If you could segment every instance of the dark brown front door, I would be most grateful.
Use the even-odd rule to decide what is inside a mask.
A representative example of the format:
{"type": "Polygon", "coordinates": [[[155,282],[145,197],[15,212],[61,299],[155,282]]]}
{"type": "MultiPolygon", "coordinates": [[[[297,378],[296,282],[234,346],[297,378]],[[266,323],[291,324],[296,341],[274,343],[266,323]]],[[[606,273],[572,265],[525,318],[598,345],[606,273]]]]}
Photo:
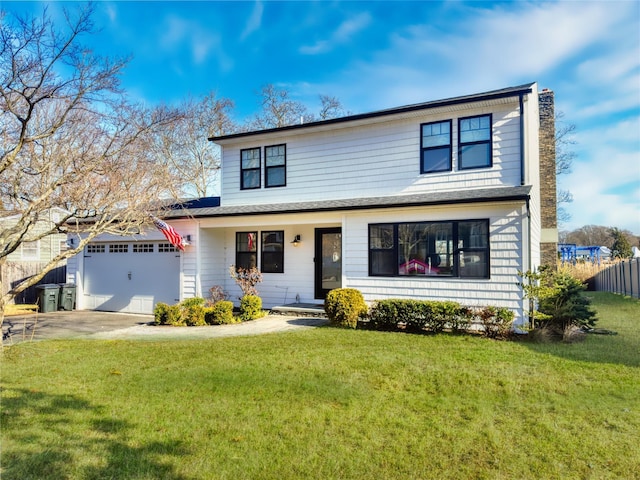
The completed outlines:
{"type": "Polygon", "coordinates": [[[315,230],[315,299],[324,299],[330,290],[341,287],[342,269],[342,236],[340,227],[333,228],[323,228],[315,230]]]}

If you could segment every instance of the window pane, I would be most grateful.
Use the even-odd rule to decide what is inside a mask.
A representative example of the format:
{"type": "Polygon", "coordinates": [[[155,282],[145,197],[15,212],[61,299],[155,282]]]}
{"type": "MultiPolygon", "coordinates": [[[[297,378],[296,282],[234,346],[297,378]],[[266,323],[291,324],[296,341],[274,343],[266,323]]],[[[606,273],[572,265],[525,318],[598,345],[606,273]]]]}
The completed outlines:
{"type": "Polygon", "coordinates": [[[487,142],[482,144],[470,145],[462,146],[460,150],[460,157],[459,162],[461,168],[487,167],[490,166],[490,151],[491,145],[487,142]]]}
{"type": "Polygon", "coordinates": [[[285,145],[279,145],[277,146],[265,147],[266,166],[276,166],[285,165],[285,145]]]}
{"type": "Polygon", "coordinates": [[[451,169],[450,164],[451,154],[451,150],[449,146],[438,148],[423,150],[423,156],[422,173],[442,171],[447,171],[451,169]]]}
{"type": "Polygon", "coordinates": [[[423,147],[430,147],[450,145],[450,121],[441,122],[425,125],[423,125],[423,147]]]}
{"type": "Polygon", "coordinates": [[[487,251],[463,251],[460,253],[459,268],[459,276],[469,278],[473,277],[476,278],[488,278],[488,272],[487,251]]]}
{"type": "Polygon", "coordinates": [[[281,186],[285,185],[285,167],[269,167],[266,171],[266,177],[265,182],[267,187],[277,186],[281,186]]]}
{"type": "Polygon", "coordinates": [[[257,252],[257,232],[236,232],[236,252],[257,252]]]}
{"type": "Polygon", "coordinates": [[[451,223],[419,223],[417,224],[400,224],[398,230],[399,253],[398,270],[399,275],[452,275],[453,227],[451,223]]]}
{"type": "Polygon", "coordinates": [[[385,224],[387,225],[370,225],[369,229],[370,237],[370,248],[377,249],[392,249],[394,245],[393,230],[393,225],[385,224]]]}
{"type": "Polygon", "coordinates": [[[254,148],[256,149],[241,150],[242,166],[243,169],[258,168],[260,167],[260,152],[259,148],[254,148]]]}
{"type": "Polygon", "coordinates": [[[260,185],[260,170],[249,170],[242,172],[242,188],[246,189],[249,188],[258,188],[260,185]]]}
{"type": "Polygon", "coordinates": [[[459,243],[462,248],[484,248],[488,247],[488,224],[484,221],[468,221],[459,223],[459,243]]]}
{"type": "Polygon", "coordinates": [[[491,138],[491,133],[490,116],[483,116],[479,117],[474,117],[460,120],[460,142],[464,143],[482,141],[489,141],[491,138]]]}
{"type": "Polygon", "coordinates": [[[371,262],[371,275],[396,275],[396,263],[394,257],[393,250],[378,250],[371,252],[370,260],[371,262]]]}

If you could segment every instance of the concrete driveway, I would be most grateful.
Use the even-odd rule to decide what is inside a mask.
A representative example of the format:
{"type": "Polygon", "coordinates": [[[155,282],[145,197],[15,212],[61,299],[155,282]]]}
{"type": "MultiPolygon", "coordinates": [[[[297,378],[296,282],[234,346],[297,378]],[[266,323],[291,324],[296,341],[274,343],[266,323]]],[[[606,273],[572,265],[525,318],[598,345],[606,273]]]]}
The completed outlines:
{"type": "Polygon", "coordinates": [[[12,316],[6,316],[2,327],[3,345],[11,345],[25,341],[70,338],[107,339],[177,339],[212,338],[245,335],[254,335],[321,326],[328,323],[327,318],[289,316],[285,315],[269,315],[257,320],[231,325],[192,327],[154,326],[152,315],[144,315],[89,311],[61,311],[52,313],[12,316]]]}

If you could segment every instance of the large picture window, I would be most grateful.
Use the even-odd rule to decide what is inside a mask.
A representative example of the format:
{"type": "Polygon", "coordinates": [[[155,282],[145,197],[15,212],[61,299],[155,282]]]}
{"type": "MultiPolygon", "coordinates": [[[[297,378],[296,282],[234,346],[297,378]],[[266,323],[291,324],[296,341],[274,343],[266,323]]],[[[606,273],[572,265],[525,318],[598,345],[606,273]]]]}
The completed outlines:
{"type": "Polygon", "coordinates": [[[492,118],[489,114],[480,116],[463,118],[459,119],[459,136],[458,165],[461,170],[466,169],[492,167],[492,118]]]}
{"type": "Polygon", "coordinates": [[[269,146],[265,147],[265,187],[277,187],[286,185],[286,145],[282,144],[282,145],[269,146]]]}
{"type": "Polygon", "coordinates": [[[489,278],[489,229],[487,220],[468,220],[470,221],[424,222],[373,224],[369,225],[369,272],[371,276],[429,276],[475,278],[489,278]]]}
{"type": "Polygon", "coordinates": [[[446,171],[451,171],[451,120],[436,122],[421,125],[421,173],[428,173],[446,171]]]}
{"type": "Polygon", "coordinates": [[[250,149],[245,149],[241,150],[241,189],[251,189],[260,188],[261,184],[261,163],[260,148],[252,148],[250,149]]]}
{"type": "Polygon", "coordinates": [[[257,253],[258,249],[257,245],[258,239],[258,234],[255,232],[236,232],[236,268],[250,269],[257,266],[257,253]]]}
{"type": "Polygon", "coordinates": [[[262,241],[261,246],[261,271],[264,273],[284,273],[284,231],[263,231],[261,234],[262,241]]]}

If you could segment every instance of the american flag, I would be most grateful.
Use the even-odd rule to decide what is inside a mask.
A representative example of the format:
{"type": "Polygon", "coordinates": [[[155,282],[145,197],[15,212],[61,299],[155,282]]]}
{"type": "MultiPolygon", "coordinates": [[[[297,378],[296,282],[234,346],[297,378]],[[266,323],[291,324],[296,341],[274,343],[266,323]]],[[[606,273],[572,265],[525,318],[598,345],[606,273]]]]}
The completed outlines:
{"type": "Polygon", "coordinates": [[[255,234],[253,233],[249,233],[247,234],[248,238],[248,250],[251,251],[254,249],[254,240],[255,234]]]}
{"type": "Polygon", "coordinates": [[[182,237],[176,232],[176,230],[165,222],[156,217],[152,216],[153,221],[155,226],[161,231],[170,243],[180,250],[184,252],[184,245],[182,237]]]}

